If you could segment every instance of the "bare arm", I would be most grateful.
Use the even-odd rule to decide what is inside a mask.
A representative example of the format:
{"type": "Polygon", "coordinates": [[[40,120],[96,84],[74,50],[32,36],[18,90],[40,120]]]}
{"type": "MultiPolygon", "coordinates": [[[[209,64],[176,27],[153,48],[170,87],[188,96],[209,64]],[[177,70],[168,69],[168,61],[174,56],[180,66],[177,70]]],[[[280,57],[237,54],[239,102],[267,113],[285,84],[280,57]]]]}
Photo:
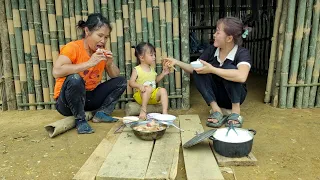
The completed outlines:
{"type": "Polygon", "coordinates": [[[136,81],[138,74],[137,76],[137,72],[136,69],[133,69],[129,82],[129,84],[131,88],[135,88],[139,89],[143,86],[142,85],[137,83],[136,81]]]}
{"type": "Polygon", "coordinates": [[[119,68],[112,62],[110,64],[106,63],[105,69],[107,73],[109,76],[110,77],[112,78],[117,77],[119,76],[120,72],[119,68]]]}
{"type": "Polygon", "coordinates": [[[91,62],[86,62],[79,64],[72,64],[71,60],[66,56],[64,55],[60,55],[54,64],[53,69],[53,74],[54,78],[64,77],[69,75],[71,74],[75,74],[79,72],[83,71],[91,67],[92,67],[90,63],[91,62]]]}
{"type": "Polygon", "coordinates": [[[192,74],[194,69],[191,65],[175,59],[173,58],[164,58],[163,61],[163,66],[171,67],[175,65],[177,65],[185,71],[192,74]]]}

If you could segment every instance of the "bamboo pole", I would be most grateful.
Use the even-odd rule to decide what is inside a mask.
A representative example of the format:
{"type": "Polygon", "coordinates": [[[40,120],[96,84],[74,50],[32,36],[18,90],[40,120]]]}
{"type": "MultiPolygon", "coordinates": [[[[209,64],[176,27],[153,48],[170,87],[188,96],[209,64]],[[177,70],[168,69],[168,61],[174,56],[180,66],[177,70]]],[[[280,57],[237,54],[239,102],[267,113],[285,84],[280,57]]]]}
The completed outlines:
{"type": "Polygon", "coordinates": [[[136,31],[135,16],[134,1],[132,0],[128,0],[129,16],[129,26],[130,30],[131,46],[132,46],[131,50],[132,64],[132,68],[133,68],[137,65],[137,61],[135,55],[135,50],[134,46],[138,45],[137,44],[136,39],[136,31]]]}
{"type": "MultiPolygon", "coordinates": [[[[118,58],[119,64],[120,76],[126,77],[125,68],[124,49],[124,45],[123,30],[122,10],[122,5],[120,0],[116,1],[115,0],[116,20],[117,30],[117,34],[118,58]]],[[[123,109],[126,103],[122,102],[120,104],[121,109],[123,109]]],[[[125,98],[125,96],[126,92],[124,92],[121,97],[121,98],[125,98]]]]}
{"type": "MultiPolygon", "coordinates": [[[[24,55],[25,59],[25,63],[27,79],[28,101],[29,100],[30,103],[35,103],[35,93],[34,86],[33,73],[32,64],[31,51],[28,25],[26,7],[26,5],[24,0],[19,0],[19,9],[21,17],[21,22],[23,34],[24,55]]],[[[36,106],[30,106],[30,110],[36,110],[36,106]]]]}
{"type": "MultiPolygon", "coordinates": [[[[167,43],[168,57],[172,57],[174,56],[173,51],[173,40],[172,38],[173,34],[172,15],[172,5],[171,0],[167,0],[165,3],[166,14],[166,19],[167,37],[167,43]]],[[[176,95],[175,88],[175,80],[174,71],[172,68],[171,71],[169,75],[169,85],[170,95],[176,95]]],[[[176,109],[176,100],[174,99],[173,98],[170,102],[171,106],[170,107],[174,109],[176,109]]]]}
{"type": "Polygon", "coordinates": [[[125,65],[127,84],[127,96],[128,98],[132,98],[133,96],[133,91],[131,87],[129,85],[129,80],[132,72],[132,68],[131,51],[130,35],[129,20],[129,15],[128,0],[122,0],[123,19],[123,25],[125,48],[124,47],[125,53],[125,65]]]}
{"type": "MultiPolygon", "coordinates": [[[[38,103],[43,102],[42,82],[41,80],[39,63],[37,46],[36,42],[36,38],[35,33],[33,16],[32,5],[31,1],[26,1],[27,16],[28,22],[29,34],[31,50],[31,55],[32,59],[33,69],[34,83],[36,95],[36,102],[38,103]]],[[[39,110],[43,109],[43,106],[41,105],[37,105],[37,110],[39,110]]]]}
{"type": "Polygon", "coordinates": [[[148,31],[148,39],[150,43],[154,45],[155,44],[154,37],[153,19],[152,8],[152,0],[148,0],[146,1],[147,11],[147,15],[148,31]]]}
{"type": "MultiPolygon", "coordinates": [[[[307,59],[309,46],[309,40],[311,27],[312,11],[314,0],[308,0],[307,2],[306,13],[306,17],[304,27],[304,33],[302,43],[301,55],[301,59],[299,65],[299,70],[297,82],[299,85],[304,84],[305,78],[305,72],[307,59]]],[[[295,106],[296,108],[300,108],[302,107],[303,93],[303,87],[298,87],[297,89],[295,102],[295,106]]]]}
{"type": "MultiPolygon", "coordinates": [[[[101,9],[100,0],[94,0],[94,12],[96,13],[100,13],[101,11],[101,9]]],[[[117,0],[121,2],[120,3],[122,2],[119,0],[117,0]]]]}
{"type": "Polygon", "coordinates": [[[108,11],[107,0],[101,0],[101,11],[102,15],[108,19],[108,11]]]}
{"type": "MultiPolygon", "coordinates": [[[[94,13],[94,1],[96,0],[87,0],[88,14],[89,15],[94,13]]],[[[110,0],[112,1],[114,0],[110,0]]]]}
{"type": "MultiPolygon", "coordinates": [[[[75,27],[77,23],[81,20],[82,20],[82,12],[81,14],[82,7],[81,0],[75,0],[75,27]]],[[[78,39],[82,39],[82,31],[81,31],[77,29],[76,28],[77,38],[78,39]]]]}
{"type": "Polygon", "coordinates": [[[69,11],[70,23],[71,37],[71,41],[77,40],[76,22],[75,17],[75,4],[74,0],[68,0],[69,4],[69,11]]]}
{"type": "MultiPolygon", "coordinates": [[[[44,102],[50,102],[50,93],[48,81],[47,67],[46,60],[45,52],[44,41],[42,31],[40,16],[40,12],[39,1],[37,0],[32,0],[33,14],[34,22],[37,47],[39,58],[40,67],[42,84],[44,102]]],[[[45,109],[50,109],[50,107],[49,105],[45,105],[45,109]]],[[[17,103],[20,104],[22,103],[17,103]]]]}
{"type": "Polygon", "coordinates": [[[69,7],[67,2],[65,1],[63,1],[63,10],[64,26],[65,38],[65,42],[67,43],[71,41],[71,27],[69,15],[69,7]]]}
{"type": "Polygon", "coordinates": [[[144,42],[148,42],[148,28],[147,15],[146,0],[141,0],[141,11],[142,19],[141,17],[142,25],[142,32],[143,40],[144,42]]]}
{"type": "Polygon", "coordinates": [[[287,17],[288,5],[288,0],[283,0],[282,12],[281,14],[279,30],[279,34],[278,45],[277,50],[278,48],[277,56],[276,69],[274,86],[273,90],[273,94],[272,105],[275,107],[277,107],[279,102],[280,76],[282,60],[283,50],[284,44],[284,40],[285,26],[287,17]]]}
{"type": "MultiPolygon", "coordinates": [[[[173,34],[174,58],[178,60],[180,60],[180,32],[179,25],[180,27],[179,20],[179,5],[178,0],[172,0],[172,7],[173,25],[173,34]]],[[[177,70],[175,73],[175,81],[176,93],[177,95],[181,95],[181,69],[178,65],[176,68],[177,70]]],[[[182,102],[181,99],[177,99],[177,107],[179,110],[182,106],[182,102]]]]}
{"type": "MultiPolygon", "coordinates": [[[[160,20],[160,32],[161,42],[160,40],[161,48],[161,57],[166,57],[168,56],[167,53],[167,48],[166,43],[167,39],[166,32],[167,31],[166,24],[166,12],[165,7],[164,0],[159,0],[159,4],[160,20]]],[[[163,79],[164,88],[169,92],[169,80],[168,76],[165,76],[163,79]]],[[[160,58],[158,62],[156,63],[162,64],[161,62],[161,58],[160,58]]],[[[162,70],[162,65],[161,68],[162,70]]]]}
{"type": "MultiPolygon", "coordinates": [[[[297,19],[296,26],[294,43],[292,51],[293,51],[291,62],[289,78],[288,84],[296,84],[297,80],[297,76],[299,64],[301,47],[302,41],[303,36],[304,24],[306,5],[306,1],[299,1],[298,9],[298,13],[296,19],[297,19]]],[[[292,108],[294,103],[294,97],[295,89],[294,87],[290,87],[289,89],[288,87],[287,104],[287,108],[292,108]]]]}
{"type": "Polygon", "coordinates": [[[48,13],[49,28],[50,32],[50,42],[52,50],[52,57],[54,63],[57,59],[59,55],[58,39],[57,34],[57,27],[55,11],[54,0],[46,0],[48,13]]]}
{"type": "MultiPolygon", "coordinates": [[[[190,63],[189,50],[189,28],[188,13],[189,15],[188,8],[188,0],[180,0],[180,13],[181,41],[181,54],[182,58],[181,60],[186,63],[190,63]]],[[[183,95],[182,102],[182,108],[187,109],[191,108],[190,107],[190,76],[186,72],[182,71],[182,97],[183,95]]]]}
{"type": "MultiPolygon", "coordinates": [[[[312,75],[312,78],[311,83],[314,84],[319,82],[320,63],[320,30],[320,26],[318,26],[318,35],[317,40],[316,53],[314,67],[312,75]]],[[[309,99],[309,103],[308,107],[311,108],[313,108],[315,105],[316,100],[317,86],[312,86],[310,92],[309,99]]]]}
{"type": "Polygon", "coordinates": [[[317,91],[316,103],[315,107],[319,108],[320,106],[320,88],[318,88],[317,91]]]}
{"type": "MultiPolygon", "coordinates": [[[[310,38],[309,50],[307,62],[306,71],[306,76],[305,83],[309,84],[310,83],[311,83],[313,67],[314,67],[315,58],[316,48],[316,44],[318,33],[319,20],[320,10],[320,0],[316,0],[314,5],[312,21],[311,37],[310,38]]],[[[309,103],[310,87],[305,87],[304,89],[303,98],[302,108],[307,108],[309,103]]]]}
{"type": "Polygon", "coordinates": [[[142,30],[141,10],[141,1],[134,1],[135,3],[135,12],[136,28],[136,36],[137,44],[138,44],[143,41],[142,30]]]}
{"type": "Polygon", "coordinates": [[[81,0],[82,10],[82,17],[84,21],[86,21],[88,17],[88,11],[87,0],[81,0]]]}
{"type": "Polygon", "coordinates": [[[64,44],[65,46],[64,27],[64,19],[62,11],[62,7],[61,0],[55,0],[56,19],[57,23],[58,36],[59,46],[59,50],[64,44]]]}
{"type": "MultiPolygon", "coordinates": [[[[156,57],[156,71],[158,74],[161,73],[162,69],[161,60],[161,55],[162,51],[161,48],[160,31],[160,27],[159,6],[159,2],[158,0],[154,0],[153,3],[153,13],[154,31],[155,39],[156,57]]],[[[161,81],[157,84],[161,87],[163,87],[163,81],[161,81]]]]}
{"type": "MultiPolygon", "coordinates": [[[[290,59],[291,48],[293,32],[294,22],[294,18],[287,18],[286,28],[284,44],[284,52],[282,58],[281,72],[280,87],[280,94],[279,107],[282,108],[286,108],[287,87],[282,86],[288,83],[288,75],[290,59]]],[[[288,17],[294,17],[295,13],[295,8],[296,0],[289,0],[288,13],[288,17]]]]}
{"type": "MultiPolygon", "coordinates": [[[[41,19],[43,34],[45,49],[45,55],[47,67],[48,82],[49,84],[50,101],[54,101],[54,97],[53,99],[54,93],[54,80],[52,71],[53,69],[53,62],[51,46],[50,41],[50,35],[49,30],[48,17],[45,0],[40,0],[40,5],[41,19]]],[[[55,109],[55,106],[53,105],[52,104],[51,109],[55,109]]]]}
{"type": "Polygon", "coordinates": [[[2,14],[2,16],[0,16],[0,31],[1,47],[2,55],[1,53],[2,58],[4,74],[5,91],[8,110],[13,110],[17,109],[15,93],[13,72],[12,68],[11,59],[10,49],[8,45],[10,44],[9,40],[8,25],[5,14],[6,14],[5,7],[5,2],[4,0],[0,0],[0,14],[2,14]]]}
{"type": "MultiPolygon", "coordinates": [[[[22,102],[24,103],[28,103],[27,94],[28,94],[27,85],[27,81],[26,68],[24,54],[24,48],[23,43],[22,30],[20,16],[18,4],[18,2],[17,0],[13,0],[11,5],[12,5],[13,22],[14,28],[15,38],[16,44],[17,56],[19,67],[20,82],[22,98],[22,102]]],[[[23,109],[26,110],[30,108],[26,107],[23,109]]]]}

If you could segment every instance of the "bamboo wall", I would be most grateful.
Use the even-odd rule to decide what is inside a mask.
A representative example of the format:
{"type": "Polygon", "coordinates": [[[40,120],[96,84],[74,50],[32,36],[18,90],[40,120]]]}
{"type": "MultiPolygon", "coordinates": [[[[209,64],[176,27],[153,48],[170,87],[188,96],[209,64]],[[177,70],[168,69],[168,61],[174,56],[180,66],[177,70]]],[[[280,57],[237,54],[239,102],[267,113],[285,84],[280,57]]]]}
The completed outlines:
{"type": "Polygon", "coordinates": [[[288,0],[278,0],[277,10],[276,11],[275,22],[270,60],[269,72],[264,101],[280,108],[307,108],[320,107],[320,90],[319,86],[320,56],[320,27],[319,23],[320,13],[320,0],[308,0],[304,1],[288,0]]]}
{"type": "MultiPolygon", "coordinates": [[[[35,110],[40,109],[54,109],[53,91],[55,82],[52,73],[53,63],[58,57],[60,48],[68,42],[81,38],[81,33],[76,28],[76,24],[81,19],[85,20],[90,13],[100,12],[109,19],[113,28],[110,40],[106,44],[106,48],[111,49],[115,60],[120,69],[120,74],[129,80],[132,69],[137,63],[134,54],[134,46],[143,41],[148,41],[156,46],[156,69],[159,74],[162,70],[161,57],[173,57],[189,63],[189,36],[188,1],[184,0],[63,0],[0,0],[0,25],[1,31],[0,86],[1,99],[0,104],[3,109],[35,110]]],[[[171,108],[189,108],[189,76],[178,67],[176,71],[172,71],[159,85],[165,87],[169,94],[171,108]]],[[[122,96],[117,108],[123,108],[125,103],[132,100],[132,89],[128,86],[127,90],[122,96]]],[[[103,82],[109,78],[104,75],[103,82]]]]}

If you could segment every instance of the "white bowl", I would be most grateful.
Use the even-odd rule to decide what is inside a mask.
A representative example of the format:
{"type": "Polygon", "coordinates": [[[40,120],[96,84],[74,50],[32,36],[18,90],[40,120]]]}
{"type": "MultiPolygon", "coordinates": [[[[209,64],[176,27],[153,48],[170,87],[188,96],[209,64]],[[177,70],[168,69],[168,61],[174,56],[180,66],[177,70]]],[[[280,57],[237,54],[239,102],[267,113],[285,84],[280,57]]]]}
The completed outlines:
{"type": "Polygon", "coordinates": [[[158,120],[159,121],[174,121],[176,118],[177,117],[172,115],[166,114],[156,114],[158,115],[154,115],[153,118],[154,119],[158,120]]]}
{"type": "Polygon", "coordinates": [[[194,61],[190,63],[193,68],[198,68],[203,67],[203,65],[200,61],[196,60],[198,61],[194,61]]]}

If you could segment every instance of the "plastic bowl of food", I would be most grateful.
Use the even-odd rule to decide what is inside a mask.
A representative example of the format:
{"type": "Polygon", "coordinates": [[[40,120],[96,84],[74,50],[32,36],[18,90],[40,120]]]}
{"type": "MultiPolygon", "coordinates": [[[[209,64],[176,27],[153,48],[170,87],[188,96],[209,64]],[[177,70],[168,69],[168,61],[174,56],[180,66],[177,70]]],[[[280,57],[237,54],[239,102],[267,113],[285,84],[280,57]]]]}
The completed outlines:
{"type": "Polygon", "coordinates": [[[197,61],[194,61],[190,63],[193,68],[198,68],[203,67],[203,65],[199,60],[195,60],[197,61]]]}
{"type": "Polygon", "coordinates": [[[131,125],[132,130],[136,137],[143,140],[150,141],[159,139],[164,135],[167,128],[167,125],[161,124],[155,121],[141,121],[143,122],[138,122],[131,125]]]}

